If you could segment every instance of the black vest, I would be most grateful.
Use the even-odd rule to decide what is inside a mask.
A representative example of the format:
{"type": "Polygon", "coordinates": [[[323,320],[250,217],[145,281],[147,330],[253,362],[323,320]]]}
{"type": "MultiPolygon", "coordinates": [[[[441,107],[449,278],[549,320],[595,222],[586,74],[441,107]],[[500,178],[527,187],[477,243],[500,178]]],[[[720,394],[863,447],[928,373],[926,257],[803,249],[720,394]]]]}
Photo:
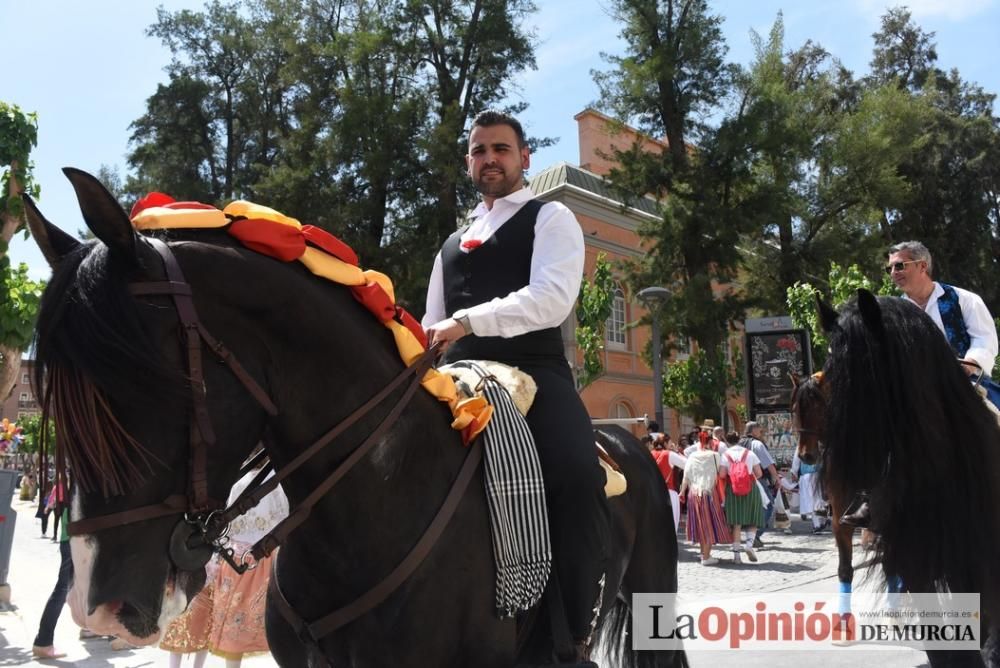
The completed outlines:
{"type": "MultiPolygon", "coordinates": [[[[531,200],[501,226],[494,235],[480,246],[467,254],[459,248],[464,227],[451,235],[444,244],[441,251],[445,308],[449,316],[460,310],[510,294],[529,284],[536,218],[544,202],[531,200]]],[[[565,352],[560,329],[553,327],[510,338],[496,336],[482,337],[470,334],[453,343],[444,356],[447,363],[465,359],[487,359],[512,364],[526,364],[552,362],[566,366],[565,352]]]]}

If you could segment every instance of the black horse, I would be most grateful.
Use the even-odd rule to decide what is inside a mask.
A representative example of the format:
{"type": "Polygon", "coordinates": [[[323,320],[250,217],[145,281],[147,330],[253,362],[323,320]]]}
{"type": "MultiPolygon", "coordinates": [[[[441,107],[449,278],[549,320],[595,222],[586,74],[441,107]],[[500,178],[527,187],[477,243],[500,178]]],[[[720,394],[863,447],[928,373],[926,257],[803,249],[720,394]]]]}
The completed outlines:
{"type": "MultiPolygon", "coordinates": [[[[930,317],[910,302],[897,298],[880,297],[860,289],[855,300],[838,313],[821,304],[821,321],[830,338],[830,354],[824,368],[822,393],[828,400],[823,430],[823,481],[831,498],[848,501],[860,490],[870,490],[871,527],[878,535],[873,558],[889,581],[900,580],[910,592],[979,592],[986,630],[1000,612],[1000,452],[1000,430],[995,417],[974,390],[945,339],[930,317]]],[[[928,652],[933,666],[982,666],[982,660],[977,652],[928,652]]],[[[811,412],[804,403],[799,412],[811,412]]],[[[813,422],[804,416],[802,424],[813,422]]]]}
{"type": "MultiPolygon", "coordinates": [[[[77,523],[132,512],[121,526],[84,532],[71,540],[77,579],[71,596],[76,620],[96,632],[121,634],[134,643],[151,644],[204,584],[204,569],[171,547],[185,509],[169,510],[169,499],[190,497],[194,427],[215,431],[214,444],[205,452],[203,497],[225,499],[243,461],[262,440],[279,470],[399,375],[404,368],[390,334],[345,288],[313,277],[298,262],[284,263],[249,250],[220,229],[161,232],[188,283],[201,324],[242,363],[243,380],[201,343],[185,349],[172,296],[134,287],[166,280],[164,261],[146,236],[138,235],[113,197],[90,175],[66,169],[95,242],[83,245],[47,222],[29,201],[28,224],[54,272],[41,304],[37,335],[38,384],[57,419],[58,448],[74,470],[73,518],[77,523]],[[256,383],[274,402],[278,414],[272,417],[246,388],[256,383]],[[201,382],[190,380],[192,355],[203,357],[201,382]],[[135,508],[157,510],[149,519],[136,519],[135,508]]],[[[484,487],[472,483],[430,554],[390,596],[349,624],[315,641],[303,640],[269,598],[266,635],[280,666],[333,665],[340,667],[472,666],[504,668],[549,663],[552,651],[546,614],[500,620],[494,610],[494,569],[484,487]]],[[[314,620],[354,600],[393,570],[424,534],[467,456],[446,407],[419,389],[395,421],[281,546],[274,573],[289,604],[304,620],[314,620]]],[[[628,493],[611,500],[614,541],[598,636],[620,654],[620,666],[684,666],[683,652],[634,652],[623,644],[633,592],[675,592],[677,547],[667,493],[648,453],[624,430],[608,429],[597,435],[628,476],[628,493]]],[[[282,483],[294,515],[311,491],[372,432],[403,395],[400,387],[282,483]]]]}

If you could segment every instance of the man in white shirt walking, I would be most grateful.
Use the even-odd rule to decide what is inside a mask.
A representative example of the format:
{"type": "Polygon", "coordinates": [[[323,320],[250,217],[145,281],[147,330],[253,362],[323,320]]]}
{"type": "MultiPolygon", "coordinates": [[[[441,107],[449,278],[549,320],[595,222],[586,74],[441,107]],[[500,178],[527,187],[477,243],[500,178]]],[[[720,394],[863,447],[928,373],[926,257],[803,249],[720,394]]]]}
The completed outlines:
{"type": "Polygon", "coordinates": [[[466,159],[469,175],[483,198],[466,225],[445,241],[433,264],[423,322],[430,342],[445,346],[444,362],[484,358],[517,366],[533,376],[539,389],[526,419],[533,434],[545,478],[553,546],[554,567],[575,647],[574,656],[560,658],[580,666],[596,666],[587,659],[595,607],[599,607],[609,545],[609,511],[603,489],[605,479],[595,454],[591,420],[576,391],[559,327],[569,315],[579,292],[584,264],[583,234],[572,212],[560,203],[538,201],[525,186],[523,173],[530,165],[530,153],[519,121],[502,112],[486,111],[477,116],[471,129],[466,159]]]}

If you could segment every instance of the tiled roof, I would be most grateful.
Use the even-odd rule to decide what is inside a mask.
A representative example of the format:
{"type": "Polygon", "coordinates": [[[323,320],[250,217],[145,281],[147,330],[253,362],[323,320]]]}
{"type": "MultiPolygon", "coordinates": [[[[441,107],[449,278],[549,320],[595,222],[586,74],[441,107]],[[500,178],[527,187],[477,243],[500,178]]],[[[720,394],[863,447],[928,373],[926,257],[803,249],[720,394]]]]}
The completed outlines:
{"type": "MultiPolygon", "coordinates": [[[[621,198],[603,177],[565,162],[560,162],[544,170],[529,179],[529,185],[533,192],[540,194],[553,190],[563,185],[570,185],[594,194],[600,197],[617,202],[621,202],[621,198]]],[[[629,206],[649,214],[656,216],[660,215],[655,202],[646,196],[629,201],[629,206]]]]}

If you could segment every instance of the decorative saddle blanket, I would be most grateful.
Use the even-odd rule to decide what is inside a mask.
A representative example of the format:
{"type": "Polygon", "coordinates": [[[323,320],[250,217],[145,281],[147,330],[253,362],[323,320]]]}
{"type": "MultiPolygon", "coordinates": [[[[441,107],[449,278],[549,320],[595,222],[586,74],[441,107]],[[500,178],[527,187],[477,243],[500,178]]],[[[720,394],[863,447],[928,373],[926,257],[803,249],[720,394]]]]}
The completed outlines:
{"type": "MultiPolygon", "coordinates": [[[[482,434],[484,453],[484,478],[492,530],[492,543],[496,569],[495,599],[497,611],[501,618],[510,617],[535,605],[543,594],[550,573],[552,556],[543,478],[540,464],[532,435],[520,409],[525,400],[525,392],[520,392],[522,404],[518,405],[494,373],[499,374],[509,381],[516,380],[509,367],[500,368],[492,363],[462,361],[440,368],[442,372],[459,378],[456,382],[459,392],[482,393],[493,409],[493,417],[482,434]]],[[[534,381],[519,371],[516,384],[531,386],[530,397],[534,396],[534,381]]]]}
{"type": "MultiPolygon", "coordinates": [[[[476,359],[475,364],[489,374],[506,389],[520,414],[526,417],[538,388],[532,377],[520,369],[499,362],[476,359]]],[[[459,397],[470,399],[483,397],[482,390],[479,386],[480,380],[479,374],[463,362],[442,366],[438,370],[442,373],[452,377],[455,382],[459,397]]],[[[608,498],[620,495],[627,490],[626,478],[612,458],[600,444],[595,442],[595,447],[599,462],[606,475],[605,493],[608,498]]]]}

